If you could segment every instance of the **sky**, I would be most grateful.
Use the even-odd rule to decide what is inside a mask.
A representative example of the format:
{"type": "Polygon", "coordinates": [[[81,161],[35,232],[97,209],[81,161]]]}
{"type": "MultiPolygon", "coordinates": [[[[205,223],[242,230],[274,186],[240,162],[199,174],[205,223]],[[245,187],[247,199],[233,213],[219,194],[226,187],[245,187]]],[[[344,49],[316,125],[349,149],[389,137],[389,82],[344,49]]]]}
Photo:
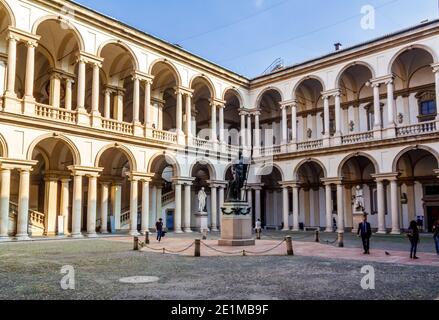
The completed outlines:
{"type": "Polygon", "coordinates": [[[334,51],[334,43],[340,42],[345,48],[393,32],[416,25],[428,19],[432,20],[439,17],[438,6],[439,0],[275,0],[115,0],[74,0],[79,3],[173,44],[178,44],[188,51],[235,72],[250,78],[258,77],[278,58],[282,59],[285,66],[302,62],[334,51]],[[375,12],[374,26],[370,21],[371,6],[375,12]],[[366,30],[363,23],[368,23],[366,30]]]}

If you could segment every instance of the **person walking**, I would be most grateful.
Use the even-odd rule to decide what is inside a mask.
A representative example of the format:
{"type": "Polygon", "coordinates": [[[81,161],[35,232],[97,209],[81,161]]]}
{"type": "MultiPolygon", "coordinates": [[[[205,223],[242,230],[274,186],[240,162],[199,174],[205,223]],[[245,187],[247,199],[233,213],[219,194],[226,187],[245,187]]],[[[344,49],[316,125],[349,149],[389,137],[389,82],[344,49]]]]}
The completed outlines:
{"type": "Polygon", "coordinates": [[[161,239],[163,235],[163,220],[161,217],[156,223],[157,240],[159,242],[161,242],[161,239]]]}
{"type": "Polygon", "coordinates": [[[435,244],[437,255],[439,255],[439,220],[438,220],[434,223],[433,227],[432,232],[433,230],[433,235],[435,243],[435,244]]]}
{"type": "Polygon", "coordinates": [[[358,229],[358,233],[357,231],[358,236],[361,236],[362,241],[364,250],[364,254],[370,254],[370,239],[372,235],[372,231],[370,223],[366,220],[368,220],[368,216],[365,214],[363,218],[363,222],[360,223],[358,229]]]}
{"type": "Polygon", "coordinates": [[[261,236],[262,224],[260,219],[259,218],[256,222],[255,226],[256,236],[257,234],[257,239],[260,240],[261,238],[261,236]]]}
{"type": "Polygon", "coordinates": [[[410,224],[407,235],[410,241],[411,245],[410,258],[413,259],[420,259],[416,256],[417,252],[417,248],[420,241],[420,237],[419,232],[417,221],[412,220],[410,224]]]}

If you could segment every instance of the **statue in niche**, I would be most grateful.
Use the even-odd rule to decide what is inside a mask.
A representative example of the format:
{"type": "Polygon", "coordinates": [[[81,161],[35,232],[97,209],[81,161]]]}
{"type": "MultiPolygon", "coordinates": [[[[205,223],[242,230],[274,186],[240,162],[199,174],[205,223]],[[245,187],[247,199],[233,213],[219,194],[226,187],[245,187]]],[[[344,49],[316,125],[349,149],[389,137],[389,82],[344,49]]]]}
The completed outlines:
{"type": "Polygon", "coordinates": [[[198,193],[198,202],[199,200],[198,212],[202,213],[205,212],[206,204],[207,195],[203,186],[200,191],[198,193]]]}
{"type": "Polygon", "coordinates": [[[356,212],[364,212],[364,192],[362,187],[358,185],[356,188],[356,192],[354,206],[356,212]]]}

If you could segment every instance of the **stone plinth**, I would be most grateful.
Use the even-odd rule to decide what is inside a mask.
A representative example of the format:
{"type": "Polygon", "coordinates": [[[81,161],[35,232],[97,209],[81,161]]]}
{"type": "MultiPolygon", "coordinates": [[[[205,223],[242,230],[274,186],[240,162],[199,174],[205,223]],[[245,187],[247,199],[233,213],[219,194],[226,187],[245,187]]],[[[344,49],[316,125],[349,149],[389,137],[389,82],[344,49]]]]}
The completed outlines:
{"type": "Polygon", "coordinates": [[[358,228],[359,224],[363,222],[364,217],[365,213],[364,211],[357,211],[353,212],[353,226],[352,233],[356,234],[358,232],[358,228]]]}
{"type": "Polygon", "coordinates": [[[218,242],[219,246],[255,246],[255,241],[252,235],[252,218],[248,204],[243,202],[237,202],[235,203],[226,203],[224,204],[223,213],[221,221],[221,238],[218,242]],[[229,213],[233,212],[233,214],[225,214],[224,212],[229,213]],[[249,214],[244,215],[241,213],[246,213],[247,211],[249,214]]]}
{"type": "Polygon", "coordinates": [[[199,212],[195,214],[197,226],[198,224],[200,227],[200,233],[204,234],[203,235],[203,240],[205,240],[207,236],[208,230],[209,232],[208,225],[208,213],[206,212],[199,212]]]}

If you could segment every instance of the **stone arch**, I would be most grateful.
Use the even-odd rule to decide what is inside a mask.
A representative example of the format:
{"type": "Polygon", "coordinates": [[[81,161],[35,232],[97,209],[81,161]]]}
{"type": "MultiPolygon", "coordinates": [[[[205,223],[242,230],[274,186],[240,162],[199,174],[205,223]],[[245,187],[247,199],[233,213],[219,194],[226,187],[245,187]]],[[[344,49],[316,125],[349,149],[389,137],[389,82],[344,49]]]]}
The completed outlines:
{"type": "Polygon", "coordinates": [[[207,82],[207,86],[210,92],[210,94],[212,98],[216,98],[217,96],[215,87],[212,81],[208,77],[203,74],[198,74],[194,76],[193,76],[190,81],[189,84],[189,88],[192,88],[192,86],[195,80],[199,78],[203,79],[207,82]]]}
{"type": "Polygon", "coordinates": [[[182,81],[181,76],[178,70],[174,64],[167,59],[163,58],[159,58],[152,62],[148,70],[148,74],[152,75],[152,72],[155,65],[159,63],[163,63],[170,67],[174,74],[176,78],[177,85],[180,86],[182,85],[182,81]]]}
{"type": "Polygon", "coordinates": [[[371,161],[371,162],[374,167],[376,175],[377,173],[378,175],[381,171],[377,161],[374,157],[369,154],[362,152],[356,152],[358,153],[350,154],[343,159],[340,163],[339,167],[338,168],[338,177],[342,177],[343,173],[343,169],[346,163],[353,158],[358,157],[362,157],[366,158],[371,161]]]}
{"type": "Polygon", "coordinates": [[[99,165],[102,155],[107,151],[111,149],[115,149],[119,150],[126,156],[128,160],[130,165],[130,169],[135,172],[136,170],[137,172],[137,162],[133,153],[126,147],[122,145],[115,143],[117,144],[111,144],[104,147],[99,151],[95,159],[95,167],[99,167],[99,165]]]}
{"type": "Polygon", "coordinates": [[[439,153],[435,150],[427,146],[420,146],[416,145],[418,146],[412,146],[405,148],[398,153],[394,159],[392,165],[392,170],[393,172],[397,172],[398,166],[398,164],[401,158],[408,152],[415,150],[423,150],[431,154],[436,160],[439,168],[439,153]]]}
{"type": "Polygon", "coordinates": [[[66,143],[66,144],[72,153],[74,162],[74,165],[78,166],[82,164],[79,150],[75,144],[70,139],[63,135],[59,134],[47,134],[39,137],[33,140],[28,149],[26,157],[27,160],[32,160],[32,158],[33,152],[39,143],[47,139],[53,139],[60,140],[66,143]]]}
{"type": "Polygon", "coordinates": [[[217,173],[215,167],[210,160],[202,158],[203,159],[197,159],[191,164],[189,172],[189,175],[192,175],[193,170],[197,164],[204,165],[208,168],[209,172],[210,179],[213,180],[217,180],[217,173]]]}
{"type": "Polygon", "coordinates": [[[155,173],[153,167],[155,163],[160,157],[164,157],[165,160],[167,164],[173,168],[175,176],[180,176],[181,174],[181,169],[177,160],[174,156],[166,153],[167,152],[163,152],[161,153],[157,153],[151,157],[148,164],[147,171],[149,173],[155,173]]]}
{"type": "Polygon", "coordinates": [[[1,6],[5,9],[8,14],[8,18],[10,19],[11,25],[12,27],[16,27],[16,19],[15,15],[13,11],[7,2],[3,0],[0,0],[0,6],[1,6]]]}
{"type": "Polygon", "coordinates": [[[396,53],[394,54],[389,62],[388,67],[388,74],[391,74],[392,72],[393,65],[400,55],[407,51],[414,49],[420,49],[425,51],[429,53],[433,59],[434,63],[438,63],[438,59],[437,55],[434,50],[430,47],[426,45],[420,44],[414,44],[405,47],[401,49],[396,53]]]}
{"type": "Polygon", "coordinates": [[[282,178],[282,181],[285,181],[285,175],[283,170],[278,164],[272,163],[271,164],[263,166],[263,167],[254,169],[257,171],[255,173],[258,178],[256,178],[260,181],[264,175],[268,175],[271,174],[272,170],[272,168],[276,168],[279,172],[282,178]]]}
{"type": "Polygon", "coordinates": [[[83,38],[81,34],[78,30],[71,22],[61,18],[60,16],[52,15],[47,15],[49,16],[44,16],[39,19],[33,24],[32,29],[32,33],[36,35],[37,33],[38,28],[42,23],[46,21],[53,20],[61,22],[67,25],[68,25],[69,29],[75,34],[77,42],[78,42],[80,52],[81,51],[85,51],[85,43],[83,38]]]}
{"type": "Polygon", "coordinates": [[[294,87],[292,93],[292,98],[295,99],[298,88],[302,85],[304,81],[313,79],[317,81],[322,85],[323,91],[326,91],[326,87],[325,83],[321,77],[314,75],[308,75],[300,80],[294,87]]]}
{"type": "Polygon", "coordinates": [[[225,89],[222,94],[221,99],[225,101],[227,93],[230,91],[235,95],[238,100],[240,104],[240,106],[242,106],[244,105],[243,98],[239,91],[234,87],[229,87],[225,89]]]}
{"type": "Polygon", "coordinates": [[[336,78],[335,83],[335,87],[338,88],[340,83],[341,78],[345,72],[346,71],[351,67],[359,65],[366,67],[371,72],[373,80],[375,77],[376,79],[376,72],[372,65],[369,64],[369,63],[362,61],[355,61],[346,65],[341,69],[336,78]]]}
{"type": "Polygon", "coordinates": [[[102,52],[104,48],[108,45],[113,44],[121,47],[125,49],[130,55],[132,59],[134,66],[135,70],[139,70],[139,63],[138,59],[136,55],[130,46],[121,40],[111,39],[100,44],[100,45],[97,51],[97,56],[101,57],[102,52]]]}
{"type": "Polygon", "coordinates": [[[8,146],[6,141],[3,136],[3,135],[0,134],[0,157],[7,158],[9,153],[8,150],[8,146]]]}
{"type": "Polygon", "coordinates": [[[314,163],[321,167],[322,170],[325,178],[329,177],[328,176],[327,168],[325,166],[320,160],[313,158],[308,158],[310,159],[305,159],[300,162],[300,163],[296,165],[295,169],[293,171],[293,177],[296,178],[302,166],[308,163],[314,163]]]}
{"type": "Polygon", "coordinates": [[[266,93],[272,90],[277,92],[279,95],[281,99],[281,101],[284,101],[284,99],[282,91],[278,88],[274,86],[270,86],[261,91],[261,92],[258,96],[256,100],[256,106],[259,106],[264,95],[266,93]]]}

